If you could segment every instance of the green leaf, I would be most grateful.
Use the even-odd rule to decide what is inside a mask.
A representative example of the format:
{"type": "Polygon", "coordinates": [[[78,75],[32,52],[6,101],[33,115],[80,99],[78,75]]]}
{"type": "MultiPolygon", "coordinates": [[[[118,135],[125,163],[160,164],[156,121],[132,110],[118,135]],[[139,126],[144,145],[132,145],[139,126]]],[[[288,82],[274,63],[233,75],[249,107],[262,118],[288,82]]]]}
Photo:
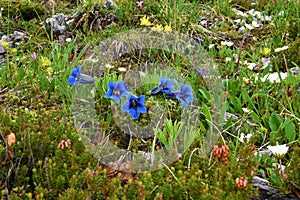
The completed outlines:
{"type": "Polygon", "coordinates": [[[25,76],[25,72],[23,67],[22,66],[19,70],[17,77],[17,81],[21,81],[24,77],[25,76]]]}
{"type": "Polygon", "coordinates": [[[207,101],[210,101],[211,99],[210,93],[204,88],[200,88],[199,90],[200,92],[207,101]]]}
{"type": "Polygon", "coordinates": [[[211,122],[212,120],[211,114],[208,106],[204,103],[202,103],[203,111],[204,114],[207,121],[211,122]]]}
{"type": "Polygon", "coordinates": [[[224,129],[226,129],[232,125],[232,116],[230,117],[229,118],[226,123],[224,127],[224,129]]]}
{"type": "Polygon", "coordinates": [[[235,97],[231,97],[230,100],[230,102],[234,107],[236,111],[242,112],[242,105],[239,98],[235,97]]]}
{"type": "Polygon", "coordinates": [[[283,123],[287,125],[286,126],[282,128],[284,128],[284,133],[289,142],[290,142],[294,141],[296,137],[296,133],[295,128],[291,120],[289,119],[287,119],[284,121],[288,123],[286,124],[287,123],[283,123]]]}
{"type": "Polygon", "coordinates": [[[255,121],[259,124],[261,124],[261,121],[259,116],[254,112],[253,111],[250,115],[254,121],[255,121]]]}
{"type": "Polygon", "coordinates": [[[269,120],[269,125],[272,131],[278,131],[280,126],[283,122],[282,118],[275,113],[273,112],[271,115],[270,119],[269,120]]]}

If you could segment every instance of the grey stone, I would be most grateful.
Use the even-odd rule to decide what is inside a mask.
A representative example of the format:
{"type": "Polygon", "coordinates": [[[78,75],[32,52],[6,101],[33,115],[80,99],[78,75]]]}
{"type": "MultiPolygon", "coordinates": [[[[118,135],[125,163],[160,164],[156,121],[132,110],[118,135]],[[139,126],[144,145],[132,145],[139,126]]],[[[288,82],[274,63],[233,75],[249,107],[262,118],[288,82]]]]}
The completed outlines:
{"type": "Polygon", "coordinates": [[[290,70],[294,75],[298,75],[300,73],[300,69],[297,67],[294,67],[290,68],[290,70]]]}
{"type": "Polygon", "coordinates": [[[52,18],[47,18],[46,21],[46,28],[48,31],[52,31],[55,34],[63,34],[67,29],[66,25],[65,16],[64,14],[58,14],[51,17],[52,18]]]}
{"type": "Polygon", "coordinates": [[[0,54],[5,54],[6,50],[4,47],[0,45],[0,54]]]}
{"type": "Polygon", "coordinates": [[[14,41],[19,42],[23,41],[23,39],[26,43],[28,40],[28,38],[25,33],[20,32],[18,31],[14,31],[14,32],[12,36],[14,40],[14,41]]]}
{"type": "Polygon", "coordinates": [[[104,3],[103,8],[109,9],[113,7],[117,8],[119,7],[115,4],[117,3],[113,3],[115,2],[111,0],[108,0],[104,3]]]}

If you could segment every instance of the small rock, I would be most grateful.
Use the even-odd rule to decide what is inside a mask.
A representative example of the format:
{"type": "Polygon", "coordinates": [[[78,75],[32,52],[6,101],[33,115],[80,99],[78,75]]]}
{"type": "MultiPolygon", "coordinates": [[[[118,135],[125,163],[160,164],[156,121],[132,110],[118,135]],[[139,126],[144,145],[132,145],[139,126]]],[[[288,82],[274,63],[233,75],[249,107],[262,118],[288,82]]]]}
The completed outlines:
{"type": "Polygon", "coordinates": [[[297,67],[293,67],[291,69],[290,67],[290,71],[294,74],[292,75],[298,75],[300,73],[300,69],[297,67]]]}
{"type": "Polygon", "coordinates": [[[57,14],[50,18],[47,18],[46,21],[46,29],[50,31],[53,31],[54,34],[62,34],[67,30],[66,26],[65,15],[63,14],[57,14]]]}
{"type": "Polygon", "coordinates": [[[3,35],[1,39],[1,42],[5,42],[3,41],[8,42],[9,40],[8,36],[4,35],[3,35]]]}
{"type": "Polygon", "coordinates": [[[268,197],[272,195],[277,193],[278,191],[275,189],[269,186],[267,185],[269,185],[269,181],[266,180],[257,176],[254,176],[253,179],[253,186],[259,189],[259,197],[260,195],[259,199],[268,199],[268,197]]]}
{"type": "Polygon", "coordinates": [[[18,31],[14,31],[13,35],[14,41],[19,42],[20,42],[24,40],[26,43],[28,40],[28,36],[27,38],[26,34],[23,33],[18,31]]]}
{"type": "Polygon", "coordinates": [[[5,48],[0,45],[0,55],[3,54],[5,54],[6,50],[5,48]]]}
{"type": "Polygon", "coordinates": [[[118,8],[118,7],[112,0],[108,0],[104,3],[103,8],[108,9],[110,9],[112,7],[118,8]]]}
{"type": "Polygon", "coordinates": [[[273,153],[269,150],[263,150],[256,153],[260,156],[267,155],[271,156],[272,154],[273,153]]]}

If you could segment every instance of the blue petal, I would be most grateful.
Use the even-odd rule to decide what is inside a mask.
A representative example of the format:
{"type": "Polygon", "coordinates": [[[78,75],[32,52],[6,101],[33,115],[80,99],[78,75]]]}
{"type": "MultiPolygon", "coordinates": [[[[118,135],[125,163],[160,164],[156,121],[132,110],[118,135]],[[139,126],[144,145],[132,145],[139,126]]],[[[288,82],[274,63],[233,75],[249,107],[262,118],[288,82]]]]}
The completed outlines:
{"type": "Polygon", "coordinates": [[[72,70],[71,75],[71,76],[75,77],[79,75],[80,75],[81,67],[82,66],[78,66],[78,67],[72,70]]]}
{"type": "Polygon", "coordinates": [[[151,96],[152,95],[157,94],[161,92],[160,90],[162,89],[158,86],[154,88],[150,91],[151,96]]]}
{"type": "Polygon", "coordinates": [[[76,81],[77,80],[73,77],[71,77],[66,81],[69,82],[70,85],[74,86],[78,83],[74,81],[76,81]]]}
{"type": "Polygon", "coordinates": [[[106,98],[110,98],[112,96],[113,92],[110,88],[106,93],[105,96],[106,98]]]}
{"type": "Polygon", "coordinates": [[[139,104],[144,104],[145,96],[146,95],[141,95],[137,100],[139,104]]]}
{"type": "Polygon", "coordinates": [[[135,119],[138,119],[139,117],[139,116],[138,112],[134,109],[130,109],[129,112],[131,116],[135,119]]]}
{"type": "Polygon", "coordinates": [[[112,95],[111,98],[118,104],[121,100],[120,96],[112,95]]]}
{"type": "Polygon", "coordinates": [[[122,111],[125,112],[129,112],[130,101],[128,99],[126,102],[122,107],[122,111]]]}
{"type": "Polygon", "coordinates": [[[109,89],[113,90],[115,87],[116,83],[112,82],[108,82],[107,84],[109,89]]]}
{"type": "Polygon", "coordinates": [[[147,111],[146,107],[143,105],[138,105],[136,109],[138,111],[136,112],[142,113],[146,113],[147,111]]]}
{"type": "Polygon", "coordinates": [[[180,91],[176,94],[176,98],[179,100],[180,100],[184,107],[187,107],[188,104],[194,100],[191,86],[182,84],[180,86],[180,91]]]}

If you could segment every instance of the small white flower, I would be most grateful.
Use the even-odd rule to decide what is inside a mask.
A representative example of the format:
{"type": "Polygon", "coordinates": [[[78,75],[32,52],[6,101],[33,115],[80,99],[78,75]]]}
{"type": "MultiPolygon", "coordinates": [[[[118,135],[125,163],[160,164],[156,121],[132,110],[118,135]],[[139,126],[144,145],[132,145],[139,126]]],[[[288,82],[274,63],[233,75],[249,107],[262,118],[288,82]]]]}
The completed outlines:
{"type": "Polygon", "coordinates": [[[114,66],[110,64],[105,64],[105,67],[109,69],[114,68],[114,66]]]}
{"type": "Polygon", "coordinates": [[[233,42],[221,41],[221,45],[224,46],[225,45],[229,47],[233,46],[235,44],[233,42]]]}
{"type": "Polygon", "coordinates": [[[253,9],[249,10],[248,13],[254,17],[262,18],[260,17],[262,17],[262,13],[260,11],[256,11],[253,9]]]}
{"type": "Polygon", "coordinates": [[[283,51],[289,48],[287,47],[289,46],[284,46],[280,48],[277,48],[273,51],[278,52],[283,51]]]}
{"type": "Polygon", "coordinates": [[[245,32],[245,26],[243,26],[239,28],[238,31],[238,32],[243,33],[245,32]]]}
{"type": "Polygon", "coordinates": [[[286,144],[282,144],[284,145],[269,146],[271,145],[267,146],[267,147],[272,153],[273,154],[277,157],[281,158],[282,157],[286,154],[289,148],[286,144]]]}
{"type": "Polygon", "coordinates": [[[68,43],[72,41],[72,39],[70,38],[66,38],[66,42],[68,42],[68,43]]]}
{"type": "Polygon", "coordinates": [[[246,135],[243,133],[242,132],[239,138],[239,141],[243,143],[245,142],[245,138],[246,138],[246,142],[249,142],[251,137],[252,137],[253,134],[251,133],[246,135]]]}
{"type": "Polygon", "coordinates": [[[258,65],[255,63],[250,63],[248,64],[247,62],[247,67],[248,69],[252,70],[258,65]]]}
{"type": "Polygon", "coordinates": [[[208,48],[210,49],[214,47],[216,45],[214,44],[210,44],[208,48]]]}
{"type": "Polygon", "coordinates": [[[285,171],[286,166],[278,164],[279,163],[273,163],[272,166],[279,169],[283,171],[285,171]]]}
{"type": "Polygon", "coordinates": [[[278,14],[278,16],[284,16],[285,12],[284,11],[280,11],[278,14]]]}
{"type": "Polygon", "coordinates": [[[244,17],[248,17],[248,14],[247,14],[243,12],[238,10],[234,10],[236,14],[244,17]]]}
{"type": "Polygon", "coordinates": [[[227,57],[225,59],[226,62],[230,62],[232,59],[233,58],[227,57]]]}
{"type": "Polygon", "coordinates": [[[241,19],[237,19],[233,21],[238,24],[241,23],[242,20],[241,19]]]}
{"type": "Polygon", "coordinates": [[[259,28],[260,26],[258,22],[259,21],[253,20],[252,23],[252,27],[259,28]]]}
{"type": "Polygon", "coordinates": [[[249,24],[245,23],[245,25],[244,25],[247,29],[251,30],[255,28],[249,24]]]}
{"type": "Polygon", "coordinates": [[[242,108],[242,110],[246,113],[248,113],[252,111],[247,108],[242,108]]]}
{"type": "Polygon", "coordinates": [[[119,67],[118,70],[118,71],[125,72],[127,71],[127,69],[123,67],[119,67]]]}
{"type": "Polygon", "coordinates": [[[271,21],[272,20],[272,16],[265,16],[264,19],[264,21],[271,21]]]}

